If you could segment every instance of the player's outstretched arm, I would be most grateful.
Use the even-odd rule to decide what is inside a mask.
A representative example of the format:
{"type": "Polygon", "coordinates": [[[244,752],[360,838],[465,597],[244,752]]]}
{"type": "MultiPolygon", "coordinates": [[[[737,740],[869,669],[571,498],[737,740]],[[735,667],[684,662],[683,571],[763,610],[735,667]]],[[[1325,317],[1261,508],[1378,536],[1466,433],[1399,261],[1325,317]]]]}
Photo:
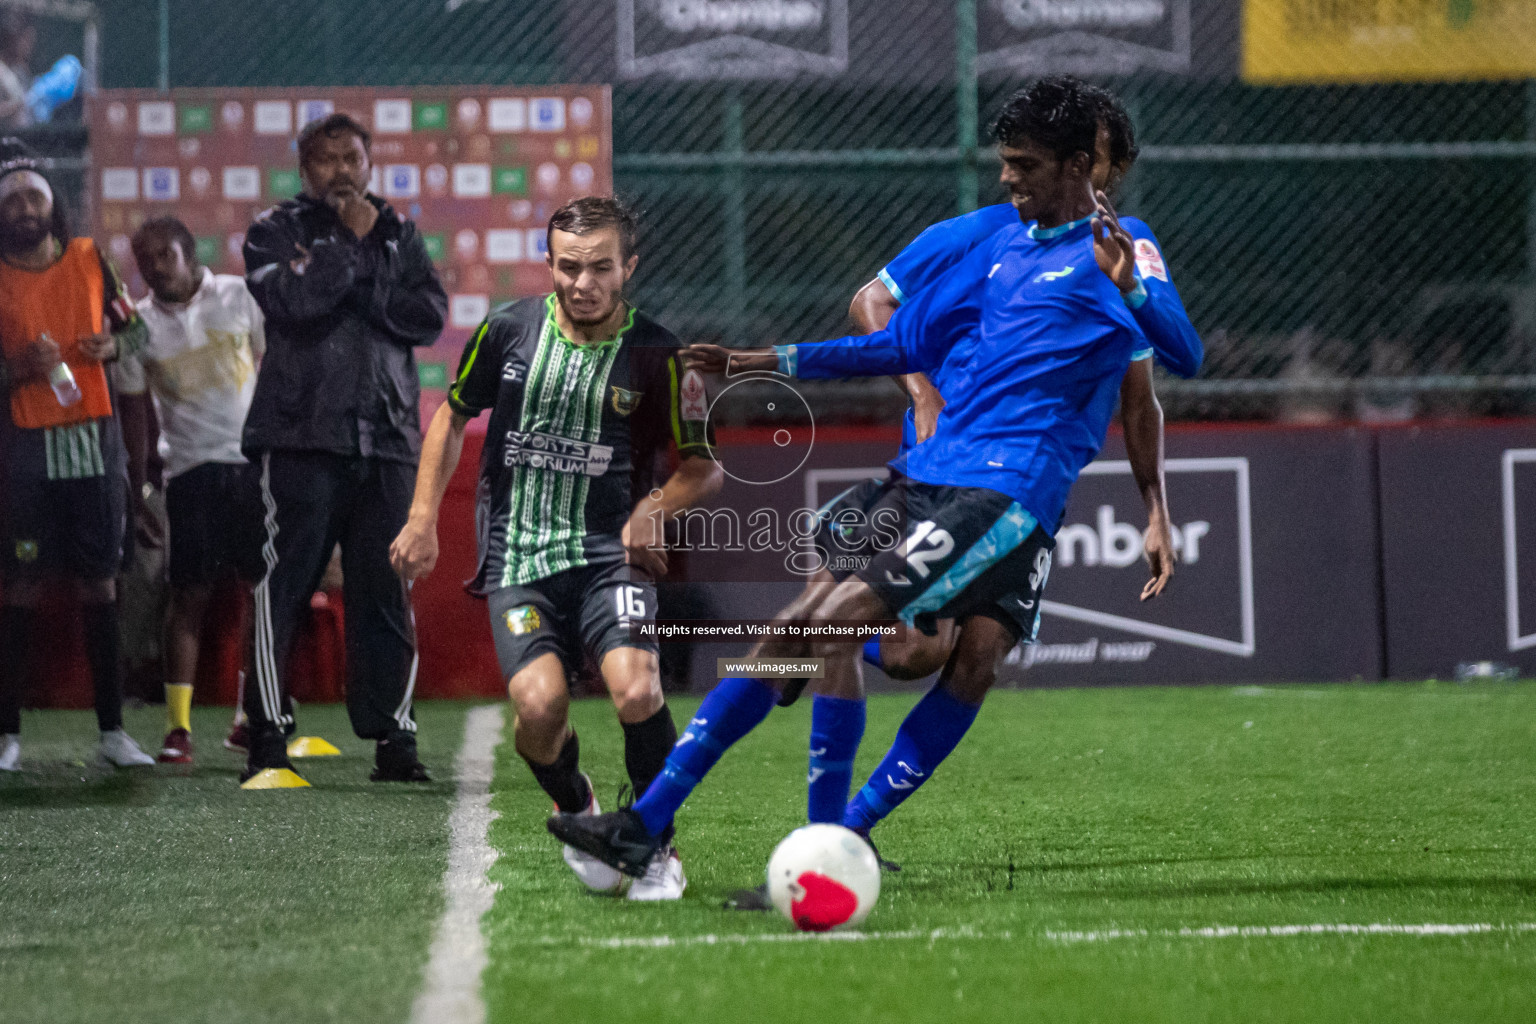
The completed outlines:
{"type": "Polygon", "coordinates": [[[407,523],[390,546],[390,563],[397,573],[408,581],[429,575],[438,559],[437,523],[439,510],[449,482],[461,457],[465,428],[469,420],[446,403],[439,407],[424,439],[414,495],[407,523]]]}
{"type": "Polygon", "coordinates": [[[1138,227],[1135,236],[1123,225],[1103,192],[1095,195],[1097,206],[1093,227],[1095,257],[1100,268],[1120,289],[1135,319],[1165,367],[1178,376],[1193,377],[1199,370],[1203,357],[1203,345],[1171,280],[1155,239],[1145,225],[1138,227]]]}
{"type": "MultiPolygon", "coordinates": [[[[867,283],[854,297],[849,310],[850,318],[862,333],[871,334],[884,329],[901,305],[883,279],[877,278],[867,283]]],[[[919,372],[898,376],[894,378],[912,401],[916,438],[919,444],[932,436],[938,416],[946,402],[925,374],[919,372]]]]}
{"type": "Polygon", "coordinates": [[[681,349],[685,368],[703,373],[722,375],[728,377],[751,371],[777,371],[779,362],[773,348],[743,349],[734,349],[712,344],[694,344],[681,349]]]}
{"type": "Polygon", "coordinates": [[[688,457],[680,460],[678,467],[661,488],[644,497],[637,505],[623,530],[622,539],[630,563],[646,569],[658,580],[666,574],[668,562],[665,544],[665,524],[683,511],[713,497],[722,487],[724,476],[721,466],[713,459],[705,457],[688,457]]]}
{"type": "Polygon", "coordinates": [[[1150,358],[1132,362],[1121,385],[1121,414],[1128,457],[1137,487],[1146,505],[1148,522],[1144,537],[1144,551],[1150,576],[1141,594],[1141,601],[1149,600],[1161,594],[1173,576],[1176,554],[1172,542],[1171,528],[1165,488],[1163,414],[1154,390],[1150,358]]]}

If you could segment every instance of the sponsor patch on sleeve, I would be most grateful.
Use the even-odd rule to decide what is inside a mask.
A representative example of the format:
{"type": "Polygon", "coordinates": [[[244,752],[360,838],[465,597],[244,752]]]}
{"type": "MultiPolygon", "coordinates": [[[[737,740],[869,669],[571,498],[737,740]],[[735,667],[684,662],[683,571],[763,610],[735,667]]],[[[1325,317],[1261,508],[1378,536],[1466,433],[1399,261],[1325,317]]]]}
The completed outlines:
{"type": "Polygon", "coordinates": [[[1136,266],[1143,279],[1155,278],[1166,283],[1169,279],[1163,259],[1156,245],[1150,239],[1136,238],[1134,246],[1136,266]]]}
{"type": "Polygon", "coordinates": [[[708,407],[706,390],[702,375],[698,370],[689,370],[683,377],[680,388],[680,416],[683,421],[702,422],[707,419],[708,407]]]}

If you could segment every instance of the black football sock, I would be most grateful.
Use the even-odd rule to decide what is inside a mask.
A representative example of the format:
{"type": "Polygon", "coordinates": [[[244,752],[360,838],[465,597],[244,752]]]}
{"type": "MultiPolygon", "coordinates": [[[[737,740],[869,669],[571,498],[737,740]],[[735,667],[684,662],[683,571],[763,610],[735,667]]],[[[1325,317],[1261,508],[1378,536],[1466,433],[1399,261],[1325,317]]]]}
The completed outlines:
{"type": "Polygon", "coordinates": [[[110,602],[84,605],[82,611],[85,633],[85,647],[93,681],[98,728],[103,732],[113,731],[122,727],[123,682],[118,605],[115,600],[110,602]]]}
{"type": "Polygon", "coordinates": [[[31,625],[35,616],[34,609],[11,605],[0,606],[0,734],[18,734],[20,730],[20,714],[29,661],[31,625]]]}
{"type": "MultiPolygon", "coordinates": [[[[645,793],[665,768],[667,757],[679,738],[669,708],[664,704],[654,715],[640,723],[624,723],[626,770],[637,799],[645,793]]],[[[663,839],[670,842],[674,830],[670,823],[661,835],[663,839]]]]}
{"type": "Polygon", "coordinates": [[[587,807],[591,795],[589,785],[579,772],[579,741],[573,730],[564,743],[555,761],[548,765],[540,765],[524,757],[536,780],[562,813],[578,813],[587,807]]]}
{"type": "Polygon", "coordinates": [[[654,715],[638,723],[623,723],[626,770],[637,799],[644,794],[664,768],[668,755],[677,742],[678,734],[668,707],[664,704],[654,715]]]}

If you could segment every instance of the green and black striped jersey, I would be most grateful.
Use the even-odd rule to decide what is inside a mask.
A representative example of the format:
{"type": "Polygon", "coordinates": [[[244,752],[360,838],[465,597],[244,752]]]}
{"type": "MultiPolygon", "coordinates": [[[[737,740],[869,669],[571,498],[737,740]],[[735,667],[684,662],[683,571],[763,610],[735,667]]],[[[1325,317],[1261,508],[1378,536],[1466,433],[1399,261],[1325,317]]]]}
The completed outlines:
{"type": "Polygon", "coordinates": [[[655,485],[657,457],[671,441],[681,458],[713,456],[706,423],[708,403],[702,376],[682,367],[677,338],[642,312],[632,309],[617,339],[599,343],[576,343],[564,337],[556,325],[554,295],[521,300],[493,313],[467,343],[447,399],[455,412],[471,417],[492,410],[481,462],[476,508],[481,562],[470,588],[483,595],[505,586],[526,584],[596,560],[623,556],[620,534],[637,501],[655,485]]]}

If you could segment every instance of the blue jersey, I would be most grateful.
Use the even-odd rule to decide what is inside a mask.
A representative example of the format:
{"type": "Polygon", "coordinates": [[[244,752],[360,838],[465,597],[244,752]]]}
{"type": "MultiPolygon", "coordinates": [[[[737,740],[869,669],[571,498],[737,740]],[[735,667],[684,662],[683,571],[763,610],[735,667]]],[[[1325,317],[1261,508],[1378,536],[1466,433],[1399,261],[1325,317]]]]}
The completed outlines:
{"type": "MultiPolygon", "coordinates": [[[[1006,203],[985,207],[971,213],[935,224],[923,232],[879,273],[879,279],[900,305],[921,292],[998,231],[1020,224],[1014,206],[1006,203]]],[[[1142,282],[1133,300],[1152,304],[1146,318],[1146,329],[1162,333],[1168,349],[1188,349],[1191,339],[1198,349],[1199,341],[1176,289],[1172,284],[1154,234],[1145,223],[1133,217],[1121,217],[1121,224],[1134,240],[1138,279],[1142,282]]],[[[916,445],[914,416],[910,407],[904,416],[902,452],[916,445]]],[[[1145,338],[1132,355],[1133,361],[1151,357],[1154,348],[1145,338]]],[[[930,382],[945,396],[942,367],[937,377],[930,375],[930,382]]]]}
{"type": "Polygon", "coordinates": [[[1166,281],[1141,279],[1135,292],[1125,297],[1097,267],[1088,218],[1044,232],[1018,224],[998,232],[895,313],[885,331],[821,343],[778,347],[781,372],[805,378],[945,372],[947,403],[931,440],[892,461],[893,468],[926,483],[990,489],[1014,498],[1051,534],[1057,530],[1071,484],[1101,448],[1126,370],[1143,339],[1148,339],[1171,370],[1188,376],[1197,371],[1203,353],[1194,332],[1169,331],[1167,307],[1150,301],[1152,289],[1166,281]]]}
{"type": "MultiPolygon", "coordinates": [[[[916,296],[960,262],[973,250],[999,231],[1021,224],[1018,214],[1010,202],[984,207],[969,213],[934,224],[924,230],[878,273],[878,277],[898,304],[904,304],[916,296]]],[[[917,444],[913,410],[909,407],[904,414],[902,453],[917,444]]],[[[942,396],[946,394],[942,366],[936,375],[929,374],[929,380],[942,396]]]]}

